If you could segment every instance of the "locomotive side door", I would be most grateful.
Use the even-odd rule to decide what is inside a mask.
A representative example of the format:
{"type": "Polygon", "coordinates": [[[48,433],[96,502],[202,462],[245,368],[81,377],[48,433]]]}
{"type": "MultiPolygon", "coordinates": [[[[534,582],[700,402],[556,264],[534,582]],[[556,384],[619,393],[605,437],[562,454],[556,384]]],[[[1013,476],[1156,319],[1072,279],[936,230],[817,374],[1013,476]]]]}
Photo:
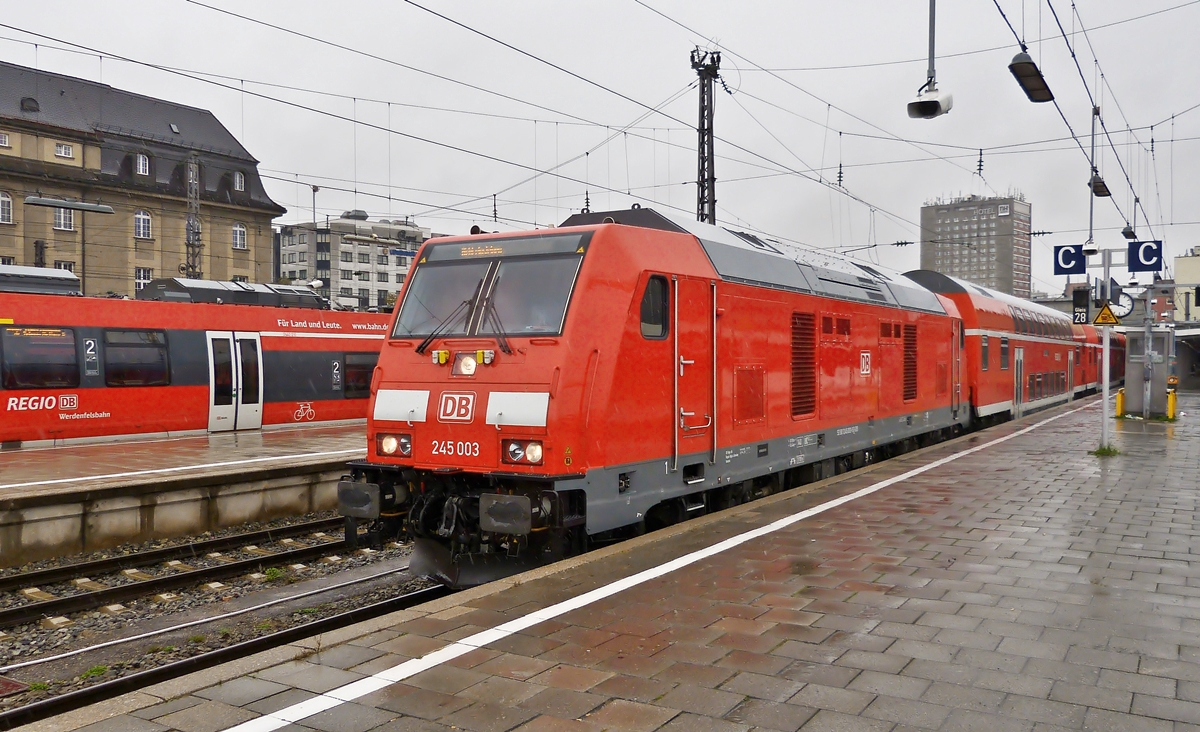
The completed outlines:
{"type": "Polygon", "coordinates": [[[260,428],[262,420],[262,369],[260,334],[222,331],[206,333],[210,391],[208,428],[210,432],[260,428]]]}
{"type": "Polygon", "coordinates": [[[714,370],[715,284],[705,280],[673,278],[672,330],[674,334],[675,425],[674,470],[681,470],[684,483],[699,483],[705,479],[704,467],[709,460],[715,445],[714,370]]]}

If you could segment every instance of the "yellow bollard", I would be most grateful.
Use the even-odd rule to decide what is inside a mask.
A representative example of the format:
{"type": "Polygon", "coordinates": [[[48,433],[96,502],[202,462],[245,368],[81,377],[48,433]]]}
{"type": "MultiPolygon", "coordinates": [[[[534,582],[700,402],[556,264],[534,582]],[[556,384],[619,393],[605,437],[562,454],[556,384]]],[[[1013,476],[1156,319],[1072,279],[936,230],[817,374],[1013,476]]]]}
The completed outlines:
{"type": "Polygon", "coordinates": [[[1123,417],[1125,413],[1124,406],[1124,388],[1119,388],[1116,393],[1116,398],[1115,413],[1117,417],[1123,417]]]}
{"type": "Polygon", "coordinates": [[[1166,415],[1168,419],[1174,421],[1176,418],[1177,397],[1175,389],[1168,390],[1167,399],[1167,408],[1166,415]]]}

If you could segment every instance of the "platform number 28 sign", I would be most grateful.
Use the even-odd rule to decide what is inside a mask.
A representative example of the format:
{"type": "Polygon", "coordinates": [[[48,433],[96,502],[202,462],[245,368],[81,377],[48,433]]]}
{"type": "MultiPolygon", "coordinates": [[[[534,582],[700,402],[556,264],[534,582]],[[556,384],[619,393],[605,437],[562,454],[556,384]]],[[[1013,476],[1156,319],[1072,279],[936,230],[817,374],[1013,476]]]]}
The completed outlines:
{"type": "Polygon", "coordinates": [[[860,375],[867,376],[871,374],[871,353],[868,351],[862,351],[860,354],[860,375]]]}

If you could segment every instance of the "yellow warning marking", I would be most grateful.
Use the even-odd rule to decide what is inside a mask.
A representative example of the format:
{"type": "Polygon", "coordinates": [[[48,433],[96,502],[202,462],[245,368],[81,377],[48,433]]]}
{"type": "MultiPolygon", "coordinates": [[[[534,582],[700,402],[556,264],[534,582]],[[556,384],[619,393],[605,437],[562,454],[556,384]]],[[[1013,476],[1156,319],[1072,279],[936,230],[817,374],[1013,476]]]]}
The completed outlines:
{"type": "Polygon", "coordinates": [[[569,446],[565,448],[565,450],[564,454],[568,455],[572,454],[572,450],[569,446]]]}
{"type": "Polygon", "coordinates": [[[577,249],[576,253],[584,253],[584,251],[585,251],[583,246],[581,246],[577,249]]]}
{"type": "Polygon", "coordinates": [[[0,324],[5,325],[10,325],[14,323],[14,320],[11,318],[0,318],[0,324]]]}
{"type": "Polygon", "coordinates": [[[1093,325],[1108,326],[1120,325],[1120,322],[1112,312],[1108,304],[1104,304],[1096,315],[1093,321],[1093,325]]]}

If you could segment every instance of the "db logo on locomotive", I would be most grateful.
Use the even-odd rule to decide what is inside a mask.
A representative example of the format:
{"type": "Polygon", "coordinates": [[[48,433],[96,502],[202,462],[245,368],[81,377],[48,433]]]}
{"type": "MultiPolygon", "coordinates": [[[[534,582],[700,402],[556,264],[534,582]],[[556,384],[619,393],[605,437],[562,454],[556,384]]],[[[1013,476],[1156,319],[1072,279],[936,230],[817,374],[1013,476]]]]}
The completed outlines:
{"type": "Polygon", "coordinates": [[[440,398],[438,412],[438,421],[443,422],[457,422],[470,423],[473,419],[476,394],[472,392],[443,392],[440,398]]]}

